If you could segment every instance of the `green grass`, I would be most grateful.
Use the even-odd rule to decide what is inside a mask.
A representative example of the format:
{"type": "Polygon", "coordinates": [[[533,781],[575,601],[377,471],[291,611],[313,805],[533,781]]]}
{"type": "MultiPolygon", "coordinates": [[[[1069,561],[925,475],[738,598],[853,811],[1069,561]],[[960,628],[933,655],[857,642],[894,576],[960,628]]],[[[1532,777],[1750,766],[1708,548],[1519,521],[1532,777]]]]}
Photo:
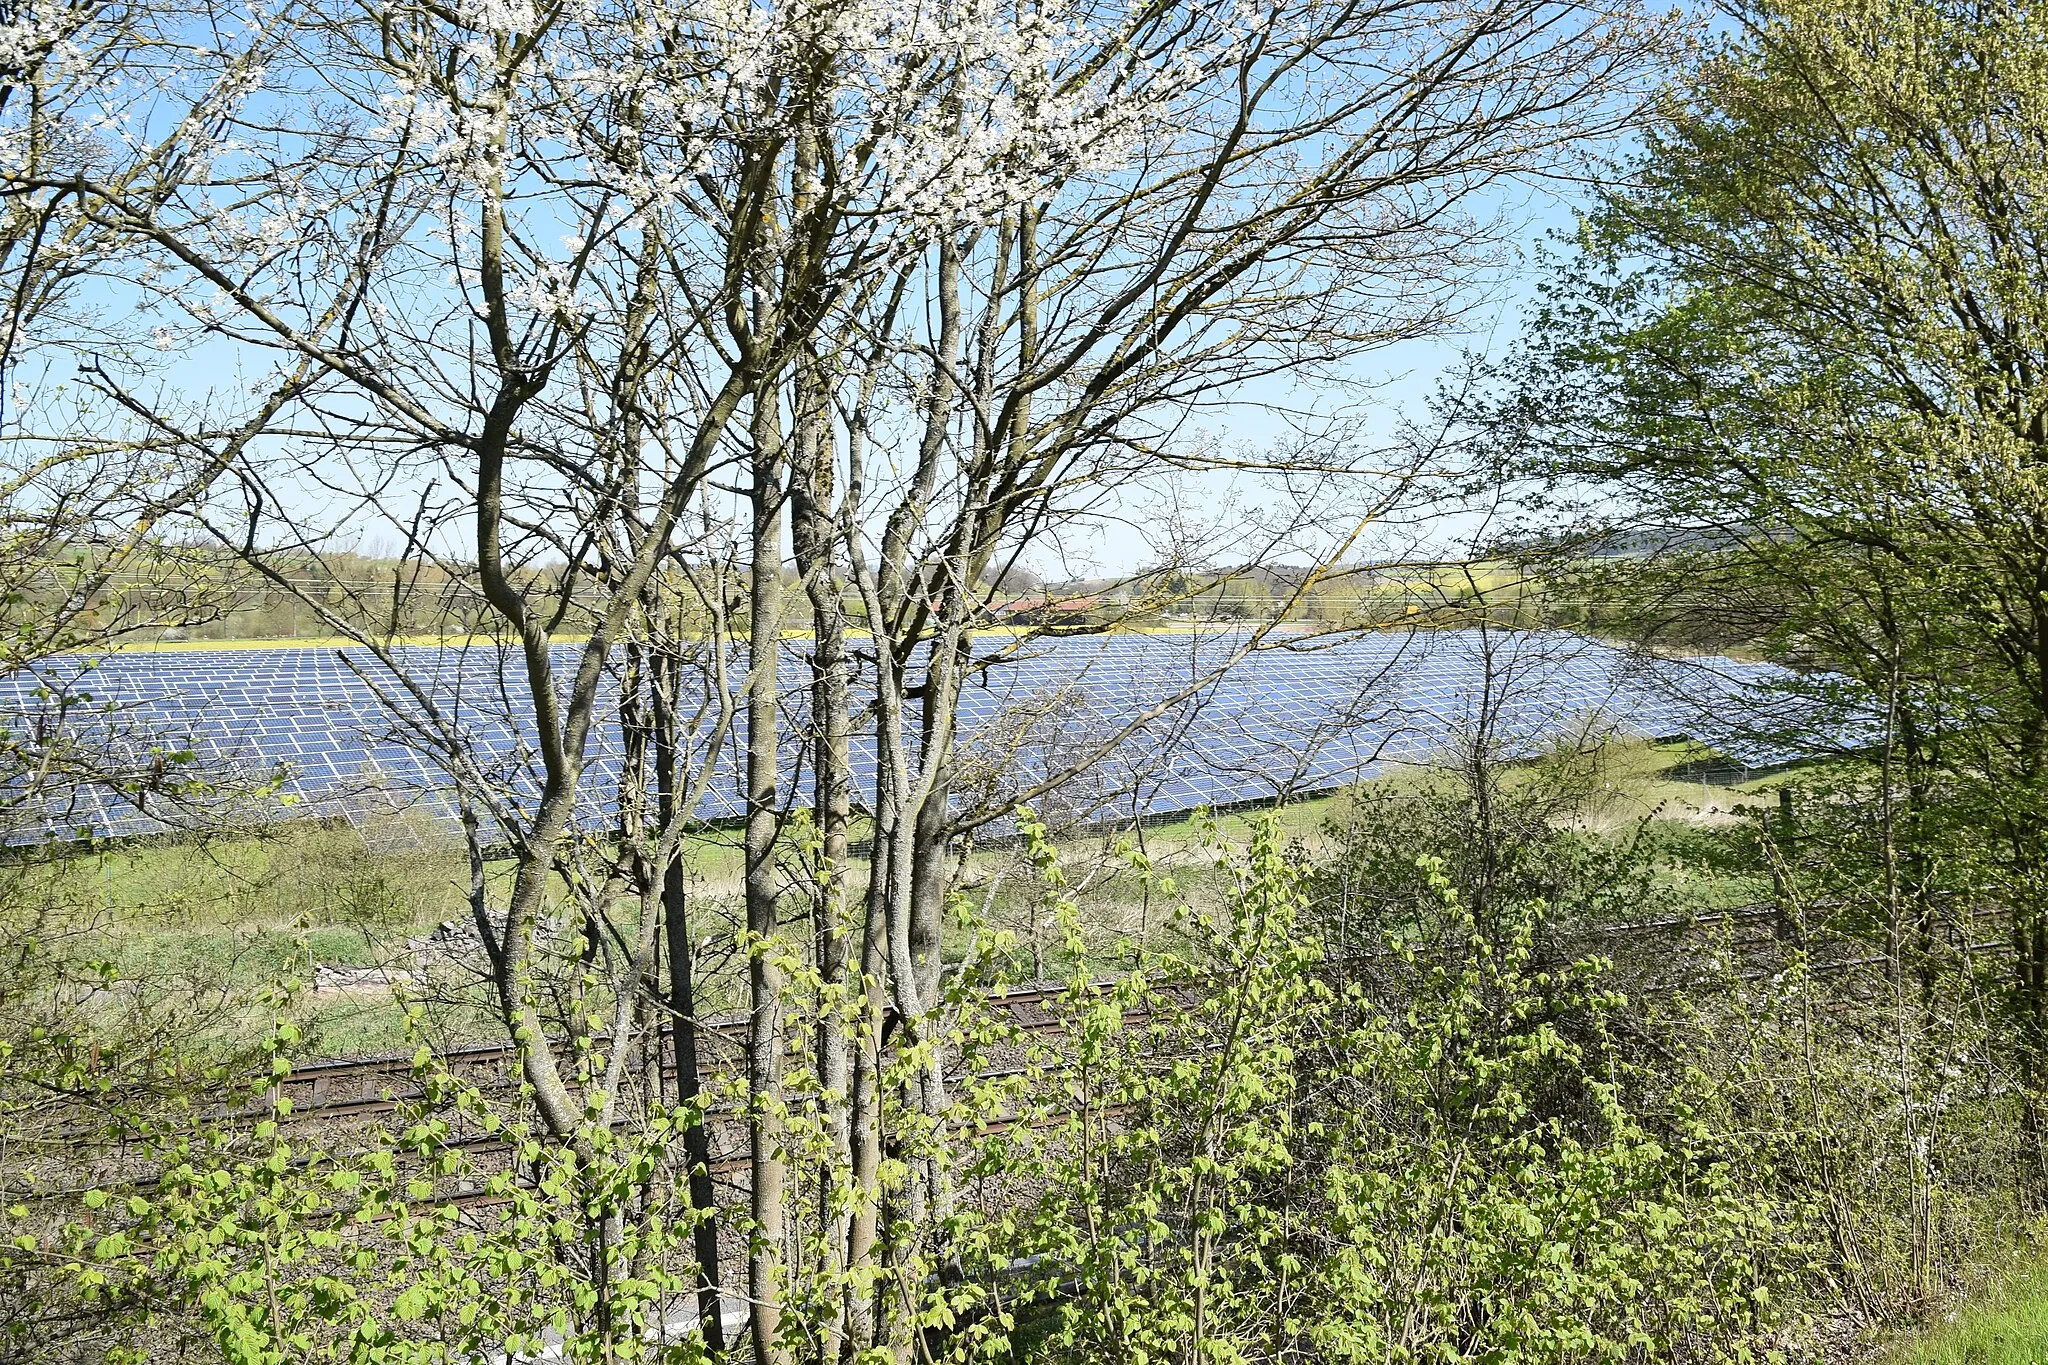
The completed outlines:
{"type": "Polygon", "coordinates": [[[1951,1316],[1910,1340],[1900,1344],[1885,1357],[1885,1365],[2041,1365],[2048,1360],[2048,1263],[2033,1262],[1998,1283],[1993,1289],[1961,1305],[1951,1316]]]}
{"type": "MultiPolygon", "coordinates": [[[[241,994],[291,977],[311,983],[311,966],[413,965],[405,941],[444,920],[466,918],[467,863],[456,848],[430,840],[408,852],[374,852],[353,829],[307,823],[252,836],[181,842],[165,840],[105,848],[26,872],[30,894],[66,912],[121,977],[189,995],[241,994]]],[[[1258,811],[1162,821],[1139,831],[1072,830],[1059,839],[1064,866],[1083,906],[1090,970],[1117,971],[1139,938],[1157,944],[1177,902],[1202,910],[1219,903],[1230,882],[1207,838],[1209,827],[1223,847],[1243,847],[1258,811]],[[1151,893],[1114,849],[1123,839],[1140,847],[1175,884],[1171,897],[1151,893]]],[[[1601,779],[1609,785],[1583,827],[1595,839],[1648,819],[1650,835],[1677,879],[1713,881],[1710,854],[1742,792],[1673,779],[1669,770],[1697,756],[1684,746],[1613,745],[1602,758],[1601,779]]],[[[948,956],[957,956],[995,930],[1015,936],[1010,970],[1058,975],[1072,968],[1043,912],[1041,888],[1022,847],[1000,840],[973,850],[962,889],[984,922],[949,933],[948,956]]],[[[374,986],[321,991],[304,999],[310,1045],[334,1055],[404,1046],[403,1014],[387,992],[374,986]]],[[[693,903],[703,933],[717,937],[722,920],[736,919],[742,863],[736,830],[706,830],[689,840],[685,852],[695,880],[693,903]]],[[[1316,858],[1336,846],[1331,827],[1345,820],[1352,795],[1298,801],[1276,813],[1285,838],[1316,858]]],[[[1412,766],[1393,768],[1367,785],[1381,795],[1414,796],[1444,780],[1441,772],[1412,766]]],[[[450,1000],[448,1024],[455,1035],[490,1029],[473,1000],[450,1000]]],[[[1701,902],[1737,903],[1756,898],[1754,887],[1731,884],[1691,888],[1701,902]]],[[[735,962],[699,983],[717,1005],[735,962]]],[[[856,887],[866,877],[864,857],[850,871],[856,887]]]]}

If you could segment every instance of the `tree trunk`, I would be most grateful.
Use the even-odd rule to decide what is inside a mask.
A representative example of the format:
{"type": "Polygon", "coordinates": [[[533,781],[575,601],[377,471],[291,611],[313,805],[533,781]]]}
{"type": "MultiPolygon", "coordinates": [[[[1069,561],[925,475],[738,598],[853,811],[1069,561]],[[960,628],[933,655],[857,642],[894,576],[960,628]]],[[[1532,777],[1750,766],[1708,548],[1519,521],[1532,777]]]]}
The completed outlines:
{"type": "MultiPolygon", "coordinates": [[[[701,1071],[697,1032],[693,945],[689,929],[687,871],[678,832],[691,813],[682,808],[684,747],[676,701],[682,682],[680,661],[670,648],[657,657],[653,709],[657,815],[665,834],[667,859],[660,869],[661,912],[667,963],[666,1000],[678,1106],[693,1106],[701,1092],[701,1071]]],[[[727,1349],[721,1310],[721,1275],[716,1193],[710,1174],[711,1155],[707,1128],[700,1117],[686,1126],[682,1135],[690,1205],[701,1218],[692,1235],[697,1266],[700,1328],[707,1350],[717,1356],[727,1349]]]]}
{"type": "Polygon", "coordinates": [[[747,1049],[752,1226],[749,1235],[749,1285],[756,1359],[759,1365],[780,1365],[790,1358],[779,1331],[786,1275],[784,1242],[786,1233],[782,1098],[784,974],[772,943],[779,931],[779,899],[775,867],[780,828],[778,776],[780,630],[782,609],[781,544],[783,454],[780,424],[773,387],[764,387],[755,397],[749,621],[750,668],[747,683],[745,886],[750,1014],[747,1049]]]}
{"type": "MultiPolygon", "coordinates": [[[[662,896],[668,964],[667,1005],[671,1018],[671,1040],[676,1076],[676,1098],[678,1105],[694,1105],[702,1090],[695,1014],[693,949],[686,915],[687,873],[679,855],[671,860],[663,880],[662,896]]],[[[711,1156],[706,1126],[700,1119],[690,1123],[682,1133],[690,1203],[701,1219],[693,1233],[699,1285],[697,1296],[701,1329],[707,1350],[718,1355],[727,1349],[721,1312],[720,1261],[716,1193],[710,1175],[711,1156]]]]}
{"type": "MultiPolygon", "coordinates": [[[[842,578],[838,571],[833,510],[833,448],[828,395],[814,361],[798,370],[796,451],[791,486],[791,536],[796,568],[810,602],[813,629],[811,715],[815,775],[813,808],[819,831],[819,865],[811,896],[816,959],[824,1000],[833,1000],[835,991],[849,992],[842,1008],[821,1010],[816,1029],[816,1063],[821,1103],[835,1168],[818,1181],[816,1190],[822,1284],[836,1286],[850,1266],[849,1211],[835,1197],[837,1173],[852,1168],[851,1030],[863,1009],[864,983],[848,980],[849,932],[846,903],[852,799],[849,748],[850,721],[842,578]]],[[[848,1316],[846,1296],[834,1289],[834,1303],[819,1337],[818,1360],[836,1362],[844,1343],[848,1316]]]]}

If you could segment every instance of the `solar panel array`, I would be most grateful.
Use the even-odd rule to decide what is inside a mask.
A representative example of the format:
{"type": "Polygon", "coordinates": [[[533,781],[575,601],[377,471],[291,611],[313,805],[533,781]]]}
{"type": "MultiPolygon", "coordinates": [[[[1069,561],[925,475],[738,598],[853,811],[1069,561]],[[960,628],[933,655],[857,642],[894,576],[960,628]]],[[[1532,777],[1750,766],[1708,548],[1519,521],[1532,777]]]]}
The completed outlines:
{"type": "MultiPolygon", "coordinates": [[[[1758,767],[1798,756],[1753,720],[1768,713],[1789,675],[1765,665],[1716,660],[1658,663],[1566,634],[1473,632],[1374,633],[1340,639],[1184,633],[1025,640],[977,636],[960,708],[960,772],[952,797],[963,821],[998,820],[1022,797],[1058,819],[1129,818],[1328,791],[1365,777],[1387,761],[1424,759],[1483,734],[1495,747],[1526,748],[1574,728],[1699,738],[1758,767]]],[[[388,667],[365,649],[286,648],[134,653],[51,661],[36,674],[0,679],[0,726],[15,737],[61,733],[95,760],[82,768],[126,777],[53,785],[43,807],[11,839],[107,837],[162,831],[196,820],[343,817],[364,825],[405,810],[453,819],[451,764],[522,806],[536,800],[540,776],[528,694],[517,658],[494,646],[400,647],[388,667]],[[167,770],[188,780],[168,796],[155,778],[167,770]]],[[[616,809],[620,743],[610,692],[605,693],[581,820],[602,825],[616,809]]],[[[807,642],[790,641],[781,662],[787,768],[800,792],[806,755],[807,642]]],[[[734,724],[697,814],[713,820],[742,814],[735,774],[745,726],[734,724]]],[[[854,743],[855,791],[872,792],[877,762],[872,735],[854,743]]],[[[854,679],[855,698],[873,696],[872,672],[854,679]]],[[[746,665],[727,658],[725,677],[737,681],[746,665]]]]}

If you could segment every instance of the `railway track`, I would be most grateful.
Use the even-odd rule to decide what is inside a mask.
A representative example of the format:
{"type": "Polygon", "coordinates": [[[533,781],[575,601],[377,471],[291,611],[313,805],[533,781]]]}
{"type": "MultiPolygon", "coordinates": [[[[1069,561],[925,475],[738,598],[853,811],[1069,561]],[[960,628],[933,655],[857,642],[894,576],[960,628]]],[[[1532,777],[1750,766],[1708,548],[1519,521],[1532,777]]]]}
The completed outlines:
{"type": "MultiPolygon", "coordinates": [[[[289,1100],[291,1117],[301,1119],[341,1119],[385,1113],[425,1097],[417,1080],[413,1054],[394,1054],[337,1059],[297,1066],[267,1093],[267,1101],[289,1100]]],[[[1046,1006],[1066,993],[1066,984],[1038,983],[991,992],[985,1003],[1008,1017],[1010,1026],[1030,1035],[1058,1027],[1059,1019],[1046,1006]]],[[[436,1054],[439,1065],[458,1078],[486,1083],[511,1081],[519,1050],[511,1044],[462,1045],[436,1054]]],[[[746,1035],[746,1016],[734,1014],[699,1020],[696,1031],[700,1052],[740,1054],[746,1035]]],[[[673,1081],[675,1072],[666,1024],[654,1039],[664,1081],[673,1081]]],[[[719,1058],[712,1056],[706,1069],[717,1071],[719,1058]]]]}
{"type": "MultiPolygon", "coordinates": [[[[257,1104],[216,1111],[214,1119],[228,1125],[278,1116],[283,1099],[284,1122],[294,1129],[329,1128],[334,1138],[429,1098],[411,1053],[315,1061],[295,1068],[266,1090],[257,1104]]],[[[1787,925],[1776,905],[1749,905],[1712,913],[1574,928],[1561,934],[1573,952],[1598,951],[1603,944],[1671,945],[1672,978],[1647,986],[1652,991],[1677,990],[1701,963],[1701,952],[1729,949],[1746,958],[1785,946],[1787,925]]],[[[447,1133],[440,1145],[461,1151],[471,1164],[471,1175],[437,1196],[443,1202],[484,1207],[504,1200],[484,1187],[495,1173],[518,1173],[517,1145],[503,1133],[478,1130],[447,1133]]],[[[518,1050],[513,1045],[492,1043],[454,1047],[435,1055],[439,1068],[497,1098],[517,1089],[518,1050]]],[[[989,993],[984,1002],[1025,1037],[1057,1029],[1065,1022],[1054,1006],[1070,989],[1065,983],[1038,982],[989,993]]],[[[745,1043],[745,1016],[727,1015],[698,1021],[697,1036],[705,1068],[713,1077],[736,1075],[745,1043]]],[[[708,1123],[714,1157],[707,1166],[712,1178],[728,1183],[749,1171],[737,1112],[715,1105],[708,1123]]],[[[1810,969],[1824,974],[1884,963],[1884,956],[1855,955],[1815,960],[1810,969]]],[[[2000,946],[1997,940],[1978,942],[1978,922],[1999,917],[1997,910],[1979,909],[1957,946],[1980,951],[2000,946]]],[[[665,1028],[646,1050],[659,1058],[662,1094],[675,1074],[665,1028]]],[[[976,1070],[974,1077],[989,1082],[1021,1074],[1025,1067],[997,1065],[976,1070]]],[[[86,1190],[43,1185],[31,1202],[81,1195],[86,1190]]],[[[1776,966],[1751,962],[1739,971],[1747,979],[1767,977],[1776,966]]],[[[1126,1011],[1126,1026],[1141,1026],[1151,1014],[1141,1008],[1126,1011]]],[[[142,1185],[149,1177],[133,1170],[112,1184],[142,1185]]],[[[1012,1123],[999,1120],[983,1125],[987,1132],[1005,1131],[1012,1123]]],[[[1385,955],[1370,954],[1347,960],[1362,966],[1385,955]]],[[[644,1086],[651,1066],[630,1073],[644,1086]]]]}
{"type": "MultiPolygon", "coordinates": [[[[287,1099],[292,1117],[303,1121],[340,1120],[386,1113],[424,1098],[412,1055],[395,1053],[315,1062],[297,1066],[269,1092],[269,1100],[287,1099]]],[[[1574,944],[1656,939],[1663,937],[1722,942],[1740,951],[1785,943],[1784,912],[1776,905],[1756,904],[1708,913],[1575,928],[1564,933],[1574,944]]],[[[1048,1007],[1068,992],[1066,983],[1036,982],[991,992],[984,1003],[1006,1017],[1010,1026],[1027,1035],[1056,1029],[1062,1020],[1048,1007]]],[[[457,1077],[484,1085],[511,1082],[519,1050],[507,1043],[463,1045],[437,1054],[438,1064],[457,1077]]],[[[708,1071],[719,1072],[722,1058],[737,1060],[744,1048],[746,1017],[740,1013],[699,1020],[696,1036],[708,1071]]],[[[662,1060],[661,1079],[673,1080],[674,1068],[665,1025],[652,1049],[662,1060]]],[[[1863,957],[1816,962],[1814,969],[1822,972],[1844,970],[1885,960],[1863,957]]],[[[1998,941],[1975,941],[1974,925],[1968,948],[1979,952],[1999,947],[1998,941]]],[[[2000,912],[1988,907],[1973,911],[1973,920],[1996,919],[2000,912]]],[[[1143,1023],[1144,1011],[1135,1011],[1126,1023],[1143,1023]]]]}

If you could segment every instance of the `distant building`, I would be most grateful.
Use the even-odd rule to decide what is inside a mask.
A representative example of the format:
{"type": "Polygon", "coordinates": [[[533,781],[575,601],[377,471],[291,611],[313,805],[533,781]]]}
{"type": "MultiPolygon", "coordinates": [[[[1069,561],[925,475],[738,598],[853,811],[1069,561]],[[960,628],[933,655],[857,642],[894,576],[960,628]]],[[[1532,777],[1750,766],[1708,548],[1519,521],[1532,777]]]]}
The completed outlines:
{"type": "Polygon", "coordinates": [[[989,610],[992,618],[1007,624],[1030,626],[1062,625],[1081,626],[1100,623],[1110,606],[1101,595],[1085,594],[1059,597],[1047,595],[1019,597],[990,603],[989,610]]]}

